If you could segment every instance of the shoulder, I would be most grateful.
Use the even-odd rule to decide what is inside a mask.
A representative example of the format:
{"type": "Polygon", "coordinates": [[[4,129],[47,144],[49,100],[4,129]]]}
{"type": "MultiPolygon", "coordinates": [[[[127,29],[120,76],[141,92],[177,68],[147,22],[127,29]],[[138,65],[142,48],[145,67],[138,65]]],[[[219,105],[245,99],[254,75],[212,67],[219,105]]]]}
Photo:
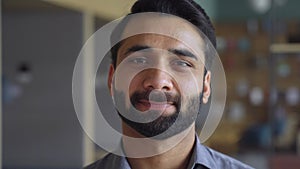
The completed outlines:
{"type": "Polygon", "coordinates": [[[228,169],[226,168],[235,169],[254,169],[254,168],[247,165],[233,158],[221,153],[214,150],[205,146],[205,148],[209,153],[211,156],[217,167],[217,168],[221,168],[228,169]]]}
{"type": "Polygon", "coordinates": [[[125,157],[118,156],[111,153],[108,154],[103,158],[83,168],[86,169],[102,169],[121,168],[122,158],[124,158],[125,157]]]}

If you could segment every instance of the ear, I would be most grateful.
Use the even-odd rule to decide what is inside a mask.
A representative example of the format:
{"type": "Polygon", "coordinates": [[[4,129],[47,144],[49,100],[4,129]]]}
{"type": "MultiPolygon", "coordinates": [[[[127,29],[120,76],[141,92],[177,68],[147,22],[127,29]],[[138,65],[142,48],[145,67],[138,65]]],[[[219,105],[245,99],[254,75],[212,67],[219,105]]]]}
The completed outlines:
{"type": "Polygon", "coordinates": [[[205,105],[208,101],[211,93],[211,84],[210,86],[211,80],[211,72],[209,71],[208,70],[206,74],[205,74],[203,86],[203,94],[202,101],[205,105]]]}
{"type": "Polygon", "coordinates": [[[114,71],[114,66],[111,64],[110,64],[108,76],[107,83],[111,96],[113,94],[112,87],[113,78],[115,70],[114,71]]]}

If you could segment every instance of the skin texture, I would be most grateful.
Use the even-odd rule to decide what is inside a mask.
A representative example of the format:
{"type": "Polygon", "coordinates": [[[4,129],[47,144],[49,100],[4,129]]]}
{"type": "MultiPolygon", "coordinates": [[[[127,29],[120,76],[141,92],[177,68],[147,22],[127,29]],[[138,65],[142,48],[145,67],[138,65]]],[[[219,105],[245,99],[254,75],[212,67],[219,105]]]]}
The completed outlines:
{"type": "MultiPolygon", "coordinates": [[[[134,103],[134,107],[143,115],[149,113],[149,109],[163,117],[169,117],[180,111],[183,117],[187,117],[191,116],[190,112],[199,110],[191,110],[191,98],[201,98],[200,103],[206,104],[210,95],[210,71],[204,76],[204,62],[203,40],[195,28],[181,19],[162,16],[154,18],[140,18],[132,19],[126,27],[123,36],[126,37],[131,35],[131,31],[152,32],[159,32],[160,34],[146,33],[148,34],[140,34],[126,39],[122,44],[118,52],[116,68],[112,65],[110,67],[108,81],[108,85],[113,96],[115,91],[124,91],[125,98],[129,98],[136,93],[146,93],[153,90],[157,93],[167,93],[173,96],[180,96],[180,104],[175,101],[166,99],[158,100],[145,97],[139,97],[134,103]],[[114,80],[116,86],[111,86],[114,80]],[[141,23],[138,26],[134,23],[141,23]],[[115,73],[119,75],[114,77],[115,73]],[[167,34],[167,36],[161,34],[167,34]]],[[[165,139],[155,140],[147,146],[137,144],[133,145],[125,139],[123,139],[123,144],[126,155],[141,149],[145,151],[148,149],[159,152],[163,147],[163,145],[170,143],[175,139],[183,134],[184,138],[175,147],[168,151],[161,154],[145,158],[127,158],[132,168],[161,168],[165,169],[172,168],[186,168],[192,152],[191,152],[195,139],[195,124],[192,120],[188,125],[182,128],[181,132],[169,135],[165,139]]],[[[123,134],[129,136],[137,138],[143,138],[145,136],[123,121],[122,126],[123,134]]],[[[130,99],[124,99],[125,107],[128,108],[132,102],[130,99]]],[[[165,123],[162,120],[156,123],[165,123]]]]}

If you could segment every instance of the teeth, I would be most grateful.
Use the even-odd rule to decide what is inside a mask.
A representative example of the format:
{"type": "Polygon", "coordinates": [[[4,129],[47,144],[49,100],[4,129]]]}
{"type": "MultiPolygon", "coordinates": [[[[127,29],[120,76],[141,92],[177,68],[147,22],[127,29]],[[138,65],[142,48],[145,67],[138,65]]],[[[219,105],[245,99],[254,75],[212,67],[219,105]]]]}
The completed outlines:
{"type": "Polygon", "coordinates": [[[160,103],[162,102],[150,102],[150,104],[158,104],[163,105],[168,103],[162,103],[164,102],[160,103]]]}
{"type": "Polygon", "coordinates": [[[168,104],[168,102],[166,101],[155,101],[152,100],[148,101],[149,103],[154,104],[168,104]]]}

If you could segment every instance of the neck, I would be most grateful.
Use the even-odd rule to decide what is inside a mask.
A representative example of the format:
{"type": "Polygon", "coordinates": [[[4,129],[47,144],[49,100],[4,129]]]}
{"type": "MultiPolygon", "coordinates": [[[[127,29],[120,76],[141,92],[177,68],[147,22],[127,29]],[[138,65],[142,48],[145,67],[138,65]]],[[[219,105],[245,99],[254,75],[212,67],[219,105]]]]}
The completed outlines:
{"type": "Polygon", "coordinates": [[[192,154],[192,151],[195,139],[195,128],[193,123],[191,126],[181,133],[164,140],[155,140],[149,139],[144,137],[138,133],[133,129],[124,123],[123,124],[123,130],[124,134],[130,137],[123,136],[123,142],[124,150],[127,156],[129,163],[133,169],[139,169],[141,168],[146,169],[150,168],[163,169],[178,169],[187,168],[189,163],[190,158],[192,154]]]}

